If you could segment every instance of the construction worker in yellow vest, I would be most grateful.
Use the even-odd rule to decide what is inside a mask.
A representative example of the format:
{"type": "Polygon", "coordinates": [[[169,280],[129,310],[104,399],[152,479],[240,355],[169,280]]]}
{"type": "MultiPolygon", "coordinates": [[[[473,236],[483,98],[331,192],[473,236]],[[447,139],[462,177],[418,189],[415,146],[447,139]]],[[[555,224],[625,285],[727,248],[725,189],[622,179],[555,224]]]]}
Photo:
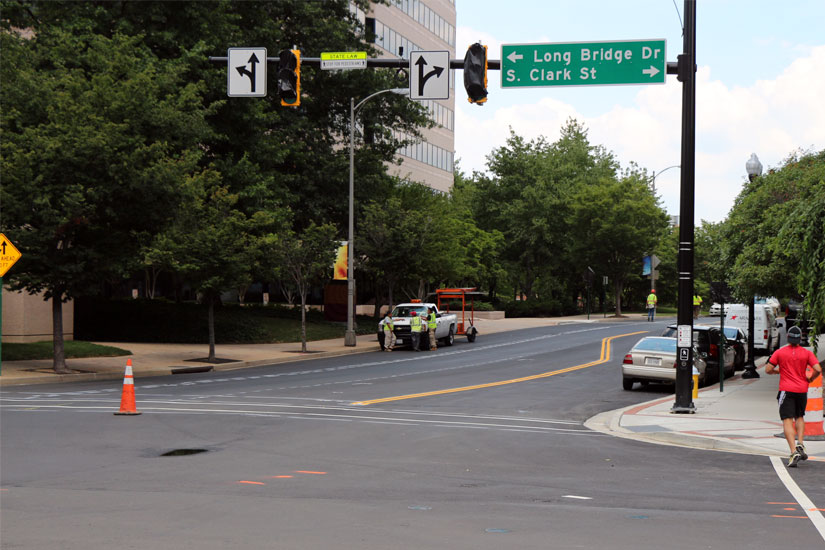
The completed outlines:
{"type": "Polygon", "coordinates": [[[694,295],[693,300],[694,318],[698,318],[699,316],[700,311],[702,302],[702,298],[698,295],[694,295]]]}
{"type": "Polygon", "coordinates": [[[410,326],[411,330],[412,346],[415,351],[420,351],[419,346],[420,340],[420,336],[423,329],[423,323],[421,317],[419,317],[415,311],[411,312],[410,326]]]}
{"type": "Polygon", "coordinates": [[[396,340],[394,332],[394,326],[390,310],[388,310],[384,319],[383,331],[384,337],[384,350],[388,352],[392,351],[396,340]]]}
{"type": "Polygon", "coordinates": [[[648,321],[653,322],[655,314],[655,310],[657,303],[657,297],[655,293],[655,289],[652,289],[646,300],[647,304],[648,316],[648,321]]]}
{"type": "Polygon", "coordinates": [[[437,321],[435,309],[430,307],[429,312],[427,319],[427,323],[429,335],[429,343],[431,351],[436,351],[437,349],[436,335],[437,321]]]}

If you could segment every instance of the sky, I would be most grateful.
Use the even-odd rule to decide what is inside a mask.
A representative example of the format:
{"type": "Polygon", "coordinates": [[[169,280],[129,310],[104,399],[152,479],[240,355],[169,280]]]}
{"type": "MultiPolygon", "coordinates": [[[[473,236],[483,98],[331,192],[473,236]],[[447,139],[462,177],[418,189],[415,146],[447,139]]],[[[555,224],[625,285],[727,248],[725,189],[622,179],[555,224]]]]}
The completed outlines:
{"type": "MultiPolygon", "coordinates": [[[[825,0],[698,0],[696,22],[697,75],[696,95],[695,221],[723,222],[747,179],[745,164],[754,152],[763,165],[763,171],[780,167],[789,156],[799,151],[825,150],[825,0]]],[[[681,157],[682,84],[671,74],[662,85],[501,88],[500,71],[488,71],[488,101],[481,106],[468,103],[461,79],[457,77],[455,141],[458,168],[466,174],[486,171],[486,156],[505,144],[511,130],[528,140],[542,136],[552,143],[567,120],[573,117],[587,128],[590,143],[611,151],[624,169],[634,162],[655,176],[655,189],[669,215],[679,215],[680,171],[681,157]]],[[[666,39],[666,60],[674,62],[683,49],[684,0],[457,0],[457,57],[463,58],[469,44],[480,41],[488,47],[488,59],[501,59],[501,44],[589,42],[666,39]]]]}

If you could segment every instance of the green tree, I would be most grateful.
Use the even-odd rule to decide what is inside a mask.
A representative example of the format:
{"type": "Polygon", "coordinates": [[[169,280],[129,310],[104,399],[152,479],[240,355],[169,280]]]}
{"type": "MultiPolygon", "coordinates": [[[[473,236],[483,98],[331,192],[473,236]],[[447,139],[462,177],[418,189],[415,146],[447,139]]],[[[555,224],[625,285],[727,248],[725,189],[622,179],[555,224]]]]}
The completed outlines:
{"type": "Polygon", "coordinates": [[[237,195],[230,194],[221,180],[220,174],[214,171],[206,171],[187,179],[185,198],[176,216],[174,225],[167,234],[167,243],[173,247],[175,260],[180,273],[190,281],[208,306],[209,361],[215,361],[215,335],[214,310],[222,292],[236,287],[248,278],[251,267],[247,261],[258,243],[253,239],[253,222],[235,207],[238,200],[237,195]]]}
{"type": "Polygon", "coordinates": [[[289,229],[278,237],[274,244],[275,256],[283,267],[284,274],[292,280],[296,286],[301,299],[301,330],[302,352],[306,352],[306,299],[310,288],[329,278],[332,268],[337,248],[339,244],[335,237],[336,229],[332,224],[317,225],[312,221],[307,228],[299,234],[289,229]]]}
{"type": "Polygon", "coordinates": [[[211,134],[204,118],[210,114],[199,99],[203,83],[181,81],[178,61],[161,62],[136,38],[116,34],[109,38],[98,35],[78,34],[56,26],[43,25],[28,39],[15,32],[0,32],[0,47],[3,51],[2,142],[2,228],[25,254],[9,279],[11,288],[43,293],[52,302],[54,331],[54,370],[66,372],[62,333],[62,302],[96,288],[103,279],[123,277],[134,267],[141,235],[164,226],[170,220],[170,205],[177,204],[181,180],[196,170],[200,155],[199,144],[211,134]]]}
{"type": "Polygon", "coordinates": [[[723,259],[730,267],[730,284],[735,295],[744,302],[756,295],[788,298],[798,297],[807,283],[800,282],[816,271],[810,266],[806,269],[802,267],[804,234],[812,236],[812,248],[806,249],[805,256],[815,259],[822,243],[816,239],[816,228],[805,230],[817,218],[805,218],[815,213],[820,190],[825,180],[825,150],[814,154],[796,154],[788,158],[780,168],[746,183],[736,200],[723,229],[724,243],[723,259]]]}
{"type": "Polygon", "coordinates": [[[575,227],[577,231],[576,257],[582,266],[591,266],[596,273],[606,274],[613,283],[616,316],[621,316],[621,297],[628,283],[640,277],[642,257],[652,252],[665,234],[668,223],[668,216],[658,203],[642,174],[635,172],[630,172],[621,179],[583,187],[575,200],[575,227]]]}

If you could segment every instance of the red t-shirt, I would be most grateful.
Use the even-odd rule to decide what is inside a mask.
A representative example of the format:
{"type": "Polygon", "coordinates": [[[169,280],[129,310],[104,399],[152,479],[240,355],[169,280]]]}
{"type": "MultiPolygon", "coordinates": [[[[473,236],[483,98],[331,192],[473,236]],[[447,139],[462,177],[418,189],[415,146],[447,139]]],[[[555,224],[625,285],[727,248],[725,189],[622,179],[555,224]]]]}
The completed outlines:
{"type": "Polygon", "coordinates": [[[784,391],[800,393],[807,393],[809,384],[806,377],[806,370],[807,366],[812,366],[819,363],[815,355],[809,350],[800,346],[793,346],[789,344],[779,349],[770,357],[769,362],[774,365],[779,367],[780,377],[779,391],[784,391]]]}

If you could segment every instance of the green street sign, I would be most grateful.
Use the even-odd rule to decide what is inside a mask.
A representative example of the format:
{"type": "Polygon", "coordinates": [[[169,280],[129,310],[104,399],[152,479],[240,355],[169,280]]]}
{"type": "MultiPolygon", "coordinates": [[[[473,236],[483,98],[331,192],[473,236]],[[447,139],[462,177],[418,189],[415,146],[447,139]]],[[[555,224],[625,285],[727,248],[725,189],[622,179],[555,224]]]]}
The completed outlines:
{"type": "Polygon", "coordinates": [[[506,44],[501,46],[501,88],[541,87],[556,86],[664,84],[666,72],[666,41],[662,39],[649,40],[634,40],[614,42],[593,42],[526,44],[506,44]]]}

